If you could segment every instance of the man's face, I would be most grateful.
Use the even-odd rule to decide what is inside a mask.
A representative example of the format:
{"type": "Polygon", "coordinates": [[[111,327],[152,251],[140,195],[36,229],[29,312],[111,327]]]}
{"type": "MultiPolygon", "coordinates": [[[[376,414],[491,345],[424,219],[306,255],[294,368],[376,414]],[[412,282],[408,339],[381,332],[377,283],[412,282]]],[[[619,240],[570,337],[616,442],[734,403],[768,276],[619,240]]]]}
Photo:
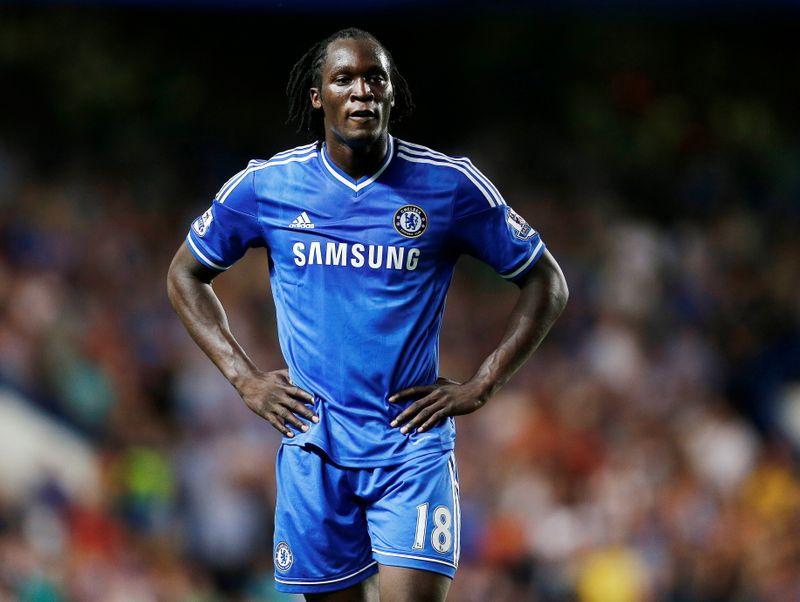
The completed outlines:
{"type": "Polygon", "coordinates": [[[326,139],[330,141],[332,135],[349,146],[360,146],[374,143],[387,132],[391,108],[394,103],[394,91],[390,80],[388,59],[380,46],[368,39],[342,39],[330,43],[327,50],[327,57],[322,67],[320,87],[309,90],[313,108],[323,109],[326,139]]]}

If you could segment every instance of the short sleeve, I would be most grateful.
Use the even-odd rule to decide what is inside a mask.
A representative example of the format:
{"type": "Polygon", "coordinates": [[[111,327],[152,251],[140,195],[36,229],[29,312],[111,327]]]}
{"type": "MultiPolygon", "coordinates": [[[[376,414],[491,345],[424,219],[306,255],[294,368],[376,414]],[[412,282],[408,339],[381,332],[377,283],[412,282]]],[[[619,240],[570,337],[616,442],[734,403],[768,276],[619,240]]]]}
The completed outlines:
{"type": "Polygon", "coordinates": [[[210,268],[217,270],[226,270],[243,256],[248,248],[265,246],[261,228],[259,224],[257,200],[254,191],[252,170],[246,169],[232,178],[220,189],[208,210],[193,221],[186,239],[189,248],[198,261],[210,268]]]}
{"type": "Polygon", "coordinates": [[[454,236],[461,252],[471,255],[487,263],[505,279],[516,281],[532,268],[545,250],[545,246],[538,232],[527,223],[525,219],[508,206],[498,191],[488,179],[470,164],[470,174],[457,189],[457,197],[454,205],[453,218],[454,236]]]}

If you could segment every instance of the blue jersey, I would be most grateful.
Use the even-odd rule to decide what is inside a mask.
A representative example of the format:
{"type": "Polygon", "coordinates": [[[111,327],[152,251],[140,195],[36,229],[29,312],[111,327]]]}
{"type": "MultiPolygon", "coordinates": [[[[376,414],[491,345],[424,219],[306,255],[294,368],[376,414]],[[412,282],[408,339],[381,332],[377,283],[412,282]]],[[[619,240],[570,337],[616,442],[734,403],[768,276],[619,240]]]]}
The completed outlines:
{"type": "Polygon", "coordinates": [[[217,270],[226,270],[251,247],[266,247],[281,348],[293,383],[313,394],[320,424],[311,423],[309,431],[284,440],[284,444],[319,446],[336,464],[363,467],[393,465],[413,456],[452,449],[456,435],[452,417],[428,432],[404,434],[389,424],[407,404],[390,404],[387,397],[409,386],[433,384],[438,377],[438,342],[446,294],[458,257],[464,252],[485,261],[509,281],[523,277],[545,250],[539,234],[506,204],[494,185],[465,158],[455,158],[390,137],[387,156],[375,174],[355,181],[330,160],[324,145],[311,144],[280,153],[266,161],[252,161],[220,189],[210,208],[193,222],[186,242],[200,263],[217,270]]]}

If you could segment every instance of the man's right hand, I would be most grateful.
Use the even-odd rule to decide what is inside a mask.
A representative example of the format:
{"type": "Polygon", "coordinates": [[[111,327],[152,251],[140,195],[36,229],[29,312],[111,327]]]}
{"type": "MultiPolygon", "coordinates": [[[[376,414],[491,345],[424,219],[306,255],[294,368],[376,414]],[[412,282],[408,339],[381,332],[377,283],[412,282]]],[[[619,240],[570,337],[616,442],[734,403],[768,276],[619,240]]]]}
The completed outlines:
{"type": "Polygon", "coordinates": [[[319,418],[308,405],[313,407],[314,395],[296,386],[291,382],[287,369],[268,372],[260,372],[241,381],[236,388],[247,406],[254,412],[266,420],[276,429],[287,437],[293,437],[295,433],[291,430],[290,425],[303,432],[307,431],[309,426],[299,418],[302,417],[315,423],[319,423],[319,418]]]}

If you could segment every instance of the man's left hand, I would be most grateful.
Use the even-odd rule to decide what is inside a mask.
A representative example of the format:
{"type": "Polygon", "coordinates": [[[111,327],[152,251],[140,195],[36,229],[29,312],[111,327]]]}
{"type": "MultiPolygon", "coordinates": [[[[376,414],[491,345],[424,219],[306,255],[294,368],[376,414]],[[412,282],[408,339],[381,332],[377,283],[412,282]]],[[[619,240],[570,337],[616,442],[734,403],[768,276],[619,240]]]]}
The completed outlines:
{"type": "Polygon", "coordinates": [[[448,416],[465,415],[473,412],[481,407],[486,403],[486,399],[480,394],[478,388],[471,382],[461,384],[446,378],[440,377],[435,384],[411,387],[394,393],[388,400],[392,403],[397,403],[412,398],[420,398],[404,410],[391,422],[391,426],[396,427],[401,426],[400,431],[405,434],[414,430],[421,432],[427,431],[448,416]]]}

